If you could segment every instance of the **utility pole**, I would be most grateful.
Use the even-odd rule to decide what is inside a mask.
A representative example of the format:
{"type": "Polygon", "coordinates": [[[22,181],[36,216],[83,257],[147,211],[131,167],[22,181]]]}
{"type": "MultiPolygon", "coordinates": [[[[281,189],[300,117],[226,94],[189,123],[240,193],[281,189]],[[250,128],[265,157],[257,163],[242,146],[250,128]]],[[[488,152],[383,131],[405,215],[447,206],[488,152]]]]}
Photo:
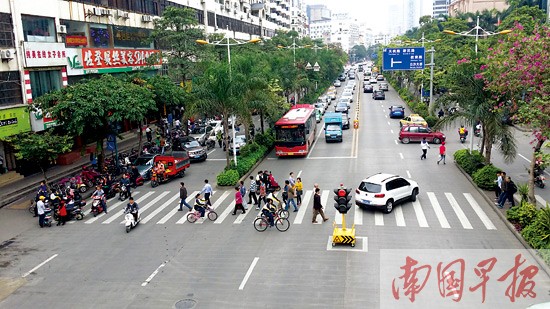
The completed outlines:
{"type": "Polygon", "coordinates": [[[435,67],[434,60],[434,56],[435,50],[433,46],[432,46],[430,50],[427,51],[430,53],[431,53],[431,60],[429,65],[430,67],[430,91],[429,104],[428,111],[431,116],[433,112],[433,85],[434,65],[435,67]]]}

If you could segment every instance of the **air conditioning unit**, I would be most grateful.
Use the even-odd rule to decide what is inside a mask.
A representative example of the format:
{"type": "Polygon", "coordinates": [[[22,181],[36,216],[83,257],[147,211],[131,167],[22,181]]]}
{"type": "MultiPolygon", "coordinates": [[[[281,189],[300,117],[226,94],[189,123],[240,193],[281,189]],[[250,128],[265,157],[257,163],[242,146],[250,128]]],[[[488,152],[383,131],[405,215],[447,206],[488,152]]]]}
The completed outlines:
{"type": "Polygon", "coordinates": [[[93,8],[93,12],[92,10],[93,15],[98,16],[102,16],[102,11],[105,9],[97,8],[93,8]]]}
{"type": "Polygon", "coordinates": [[[66,25],[57,25],[57,33],[60,34],[67,34],[67,29],[66,25]]]}
{"type": "Polygon", "coordinates": [[[152,16],[148,15],[143,15],[142,17],[142,21],[145,22],[151,22],[152,20],[152,16]]]}
{"type": "Polygon", "coordinates": [[[117,13],[118,18],[128,19],[129,17],[129,13],[124,11],[118,10],[117,13]]]}
{"type": "Polygon", "coordinates": [[[102,12],[102,16],[110,16],[112,15],[111,10],[106,9],[102,9],[101,14],[102,12]]]}
{"type": "Polygon", "coordinates": [[[10,50],[4,50],[0,51],[0,58],[3,60],[9,60],[13,59],[13,52],[10,50]]]}

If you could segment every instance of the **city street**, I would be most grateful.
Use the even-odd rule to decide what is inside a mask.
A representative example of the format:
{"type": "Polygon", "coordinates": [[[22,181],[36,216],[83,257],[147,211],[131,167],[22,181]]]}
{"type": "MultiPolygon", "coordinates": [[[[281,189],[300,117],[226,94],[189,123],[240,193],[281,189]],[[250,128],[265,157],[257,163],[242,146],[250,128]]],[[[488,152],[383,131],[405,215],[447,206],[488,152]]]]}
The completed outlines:
{"type": "MultiPolygon", "coordinates": [[[[179,212],[179,181],[185,181],[191,199],[202,187],[205,178],[215,185],[215,177],[225,164],[225,154],[220,148],[210,149],[208,161],[192,164],[185,177],[154,188],[148,183],[135,189],[134,196],[140,207],[142,223],[127,234],[122,223],[125,202],[109,201],[109,213],[94,217],[88,214],[82,221],[72,221],[65,226],[40,229],[26,209],[0,209],[0,220],[16,220],[16,224],[1,227],[0,280],[4,287],[0,297],[0,308],[311,308],[522,308],[534,303],[549,301],[550,279],[541,268],[534,279],[536,298],[517,297],[513,303],[505,294],[511,278],[498,282],[498,278],[514,265],[511,257],[524,248],[495,213],[492,207],[461,173],[453,161],[453,152],[469,145],[460,143],[455,127],[447,130],[447,164],[436,164],[439,145],[430,145],[427,160],[420,160],[421,150],[419,143],[403,144],[398,140],[399,120],[388,118],[389,105],[404,105],[391,85],[385,100],[374,101],[369,93],[362,94],[361,73],[350,112],[351,124],[358,111],[359,129],[344,130],[343,143],[325,143],[322,122],[317,125],[317,137],[312,150],[305,158],[277,158],[273,150],[254,172],[270,170],[281,185],[291,172],[304,181],[303,203],[298,212],[290,212],[290,229],[282,233],[273,228],[261,233],[256,231],[252,224],[259,212],[251,206],[245,214],[232,215],[235,191],[231,188],[216,188],[212,200],[219,217],[215,222],[200,220],[192,225],[186,221],[187,211],[179,212]],[[395,174],[418,181],[420,191],[417,201],[396,205],[392,213],[386,215],[377,210],[362,210],[354,205],[346,217],[347,226],[355,225],[358,241],[356,247],[331,246],[332,223],[341,224],[342,219],[333,206],[333,191],[341,182],[353,192],[364,178],[379,172],[395,174]],[[456,303],[452,297],[443,298],[438,290],[437,262],[449,263],[459,258],[466,260],[464,296],[456,303]],[[430,262],[433,269],[424,290],[418,291],[415,302],[411,301],[402,284],[399,301],[392,292],[392,285],[400,282],[407,255],[418,261],[420,265],[430,262]],[[498,257],[501,264],[490,274],[485,302],[481,302],[481,291],[467,290],[482,280],[473,271],[480,258],[498,257]],[[311,224],[314,183],[321,187],[321,201],[330,220],[322,224],[311,224]],[[12,228],[19,233],[7,232],[12,228]]],[[[494,151],[495,164],[521,175],[520,164],[528,164],[520,156],[511,167],[499,163],[494,151]]],[[[519,153],[530,159],[523,137],[519,153]]],[[[522,252],[527,264],[537,265],[526,251],[522,252]]],[[[549,201],[550,195],[536,191],[549,201]]],[[[335,100],[327,110],[333,112],[335,100]]]]}

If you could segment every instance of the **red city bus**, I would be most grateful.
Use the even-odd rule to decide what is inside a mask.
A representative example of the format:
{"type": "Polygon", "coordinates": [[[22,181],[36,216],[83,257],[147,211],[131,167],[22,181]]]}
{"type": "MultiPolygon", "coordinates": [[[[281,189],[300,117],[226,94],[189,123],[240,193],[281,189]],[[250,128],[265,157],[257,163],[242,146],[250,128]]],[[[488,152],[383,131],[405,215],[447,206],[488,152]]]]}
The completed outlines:
{"type": "Polygon", "coordinates": [[[306,104],[297,104],[290,109],[284,116],[275,123],[275,131],[276,135],[275,142],[275,150],[277,156],[306,156],[309,152],[316,136],[316,126],[315,109],[314,105],[306,104]]]}

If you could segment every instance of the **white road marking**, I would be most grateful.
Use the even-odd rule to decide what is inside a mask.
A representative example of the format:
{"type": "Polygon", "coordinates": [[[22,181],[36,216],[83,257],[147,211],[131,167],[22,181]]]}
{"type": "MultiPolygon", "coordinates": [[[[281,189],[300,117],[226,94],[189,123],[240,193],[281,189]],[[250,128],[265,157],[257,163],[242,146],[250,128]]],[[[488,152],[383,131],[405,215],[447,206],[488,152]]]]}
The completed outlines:
{"type": "Polygon", "coordinates": [[[470,193],[463,193],[463,194],[471,206],[483,223],[488,230],[496,230],[495,226],[483,210],[482,210],[480,206],[473,197],[470,193]]]}
{"type": "Polygon", "coordinates": [[[206,161],[226,161],[226,159],[206,159],[206,161]]]}
{"type": "Polygon", "coordinates": [[[216,151],[216,149],[213,149],[213,150],[207,153],[207,156],[216,151]]]}
{"type": "Polygon", "coordinates": [[[535,197],[536,201],[543,205],[544,207],[548,204],[547,203],[540,195],[535,195],[535,197]]]}
{"type": "MultiPolygon", "coordinates": [[[[325,215],[328,216],[327,211],[327,209],[331,208],[332,209],[334,207],[329,207],[328,202],[329,194],[329,190],[322,190],[321,193],[321,203],[324,207],[325,215]]],[[[323,221],[317,221],[319,222],[314,224],[322,224],[323,221]]]]}
{"type": "MultiPolygon", "coordinates": [[[[156,205],[162,198],[170,193],[169,191],[165,191],[162,193],[150,202],[148,203],[144,206],[139,208],[139,212],[143,214],[146,210],[152,206],[156,205]]],[[[125,220],[124,220],[120,222],[120,224],[124,224],[125,222],[125,220]]]]}
{"type": "Polygon", "coordinates": [[[242,281],[239,287],[239,290],[243,290],[249,278],[259,259],[259,257],[255,257],[251,264],[242,281]]]}
{"type": "MultiPolygon", "coordinates": [[[[251,207],[253,210],[253,206],[251,205],[247,211],[244,214],[240,213],[234,221],[233,224],[241,224],[245,217],[251,212],[251,207]]],[[[240,209],[239,212],[242,212],[240,209]]],[[[244,199],[243,197],[243,201],[244,203],[244,199]]],[[[243,205],[244,207],[244,204],[243,205]]]]}
{"type": "Polygon", "coordinates": [[[41,263],[36,266],[26,273],[21,276],[24,278],[32,273],[37,270],[44,265],[58,256],[58,254],[54,254],[54,255],[50,257],[41,263]]]}
{"type": "Polygon", "coordinates": [[[141,221],[140,223],[146,223],[159,213],[165,208],[167,207],[177,199],[179,199],[179,193],[178,193],[169,199],[163,204],[157,208],[150,214],[142,220],[141,221]]]}
{"type": "MultiPolygon", "coordinates": [[[[107,224],[115,220],[119,217],[124,213],[124,211],[122,208],[120,211],[116,213],[108,219],[101,223],[103,224],[107,224]]],[[[155,191],[150,191],[136,200],[135,201],[139,206],[139,202],[140,202],[149,196],[155,193],[155,191]]],[[[118,205],[122,204],[124,202],[119,202],[118,205]]]]}
{"type": "MultiPolygon", "coordinates": [[[[155,224],[163,224],[165,223],[173,216],[179,211],[177,209],[180,207],[174,207],[173,209],[160,220],[155,224]]],[[[192,194],[188,195],[188,197],[186,200],[187,203],[191,202],[194,198],[195,195],[201,191],[194,191],[192,194]]]]}
{"type": "Polygon", "coordinates": [[[415,201],[411,204],[413,204],[413,208],[415,212],[417,219],[418,222],[420,227],[429,227],[425,216],[422,208],[419,202],[420,201],[415,201]]]}
{"type": "Polygon", "coordinates": [[[235,203],[233,200],[226,209],[222,212],[214,223],[215,224],[221,224],[229,214],[229,213],[233,211],[235,204],[235,203]]]}
{"type": "Polygon", "coordinates": [[[463,227],[465,229],[473,229],[472,225],[471,224],[466,216],[460,207],[458,203],[454,197],[451,193],[445,192],[445,196],[446,196],[463,227]]]}
{"type": "Polygon", "coordinates": [[[402,226],[402,227],[406,226],[405,220],[404,218],[403,211],[401,205],[398,205],[400,206],[394,208],[394,212],[397,226],[402,226]]]}
{"type": "Polygon", "coordinates": [[[303,170],[300,170],[297,175],[296,177],[298,178],[301,177],[302,171],[303,170]]]}
{"type": "Polygon", "coordinates": [[[395,144],[398,145],[398,141],[396,140],[394,140],[395,144]]]}
{"type": "MultiPolygon", "coordinates": [[[[97,216],[86,221],[85,224],[90,224],[101,218],[103,218],[106,214],[103,212],[97,216]]],[[[124,203],[124,201],[120,201],[115,204],[111,206],[108,206],[108,211],[111,210],[111,211],[124,203]]],[[[154,191],[149,191],[151,192],[148,192],[143,196],[137,200],[135,202],[140,201],[144,198],[145,198],[154,193],[154,191]]]]}
{"type": "Polygon", "coordinates": [[[408,178],[412,178],[410,173],[409,170],[406,170],[407,176],[408,178]]]}
{"type": "Polygon", "coordinates": [[[355,205],[354,222],[355,225],[362,225],[363,223],[363,211],[359,206],[355,205]]]}
{"type": "Polygon", "coordinates": [[[442,228],[450,228],[450,226],[446,218],[438,201],[434,193],[432,192],[427,192],[427,194],[431,203],[435,213],[442,228]]]}
{"type": "Polygon", "coordinates": [[[309,204],[309,200],[310,200],[313,194],[313,190],[307,190],[303,196],[301,205],[298,211],[294,220],[294,224],[301,224],[305,215],[306,211],[307,208],[309,204]]]}
{"type": "Polygon", "coordinates": [[[401,159],[404,159],[404,157],[402,153],[399,153],[401,159]]]}
{"type": "Polygon", "coordinates": [[[166,261],[160,265],[141,285],[143,287],[144,287],[158,274],[159,270],[165,266],[167,262],[166,261]]]}
{"type": "Polygon", "coordinates": [[[333,157],[307,157],[307,159],[352,159],[355,157],[351,156],[337,156],[333,157]]]}
{"type": "Polygon", "coordinates": [[[376,211],[375,214],[375,225],[379,226],[383,226],[384,224],[384,218],[382,213],[378,211],[376,211]]]}
{"type": "Polygon", "coordinates": [[[388,121],[387,124],[390,125],[392,124],[388,121]]]}
{"type": "MultiPolygon", "coordinates": [[[[317,142],[320,137],[320,136],[323,132],[322,128],[321,130],[320,128],[318,135],[317,133],[317,137],[315,139],[313,144],[309,150],[309,152],[306,158],[309,158],[313,150],[316,145],[317,142]]],[[[323,127],[324,122],[325,121],[321,122],[321,126],[323,127]]]]}
{"type": "Polygon", "coordinates": [[[393,129],[392,128],[390,131],[393,135],[394,133],[393,129]]]}
{"type": "Polygon", "coordinates": [[[518,153],[518,157],[519,156],[530,163],[532,161],[521,154],[518,153]]]}

